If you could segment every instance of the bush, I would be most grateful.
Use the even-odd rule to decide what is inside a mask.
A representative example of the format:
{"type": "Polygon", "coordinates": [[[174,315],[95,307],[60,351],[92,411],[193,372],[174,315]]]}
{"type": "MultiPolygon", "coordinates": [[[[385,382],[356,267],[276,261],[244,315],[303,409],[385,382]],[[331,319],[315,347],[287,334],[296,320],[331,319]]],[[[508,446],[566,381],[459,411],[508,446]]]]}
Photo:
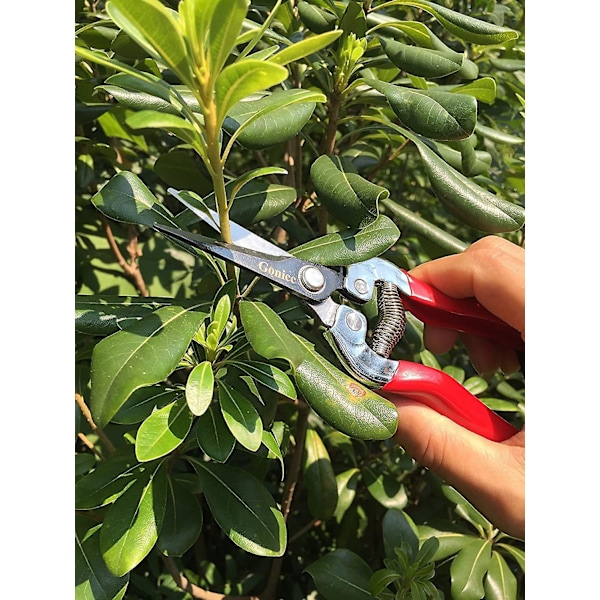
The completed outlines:
{"type": "MultiPolygon", "coordinates": [[[[338,381],[349,377],[304,306],[277,287],[188,246],[175,244],[151,228],[156,223],[215,236],[188,206],[218,211],[221,240],[231,241],[231,222],[239,223],[303,259],[337,267],[379,256],[407,269],[432,258],[461,251],[489,232],[524,245],[524,8],[517,0],[432,3],[427,0],[359,1],[307,0],[149,0],[76,1],[76,598],[382,598],[523,598],[525,544],[499,531],[451,487],[417,463],[390,439],[394,429],[372,429],[369,407],[353,421],[343,408],[350,394],[338,381]],[[317,375],[318,386],[303,382],[301,364],[317,375]],[[339,400],[331,409],[323,406],[329,396],[339,400]]],[[[524,422],[524,374],[477,376],[460,344],[441,357],[423,347],[422,323],[408,313],[406,333],[390,357],[424,363],[445,371],[517,426],[524,422]]],[[[377,308],[373,300],[363,307],[370,324],[375,323],[377,308]]]]}

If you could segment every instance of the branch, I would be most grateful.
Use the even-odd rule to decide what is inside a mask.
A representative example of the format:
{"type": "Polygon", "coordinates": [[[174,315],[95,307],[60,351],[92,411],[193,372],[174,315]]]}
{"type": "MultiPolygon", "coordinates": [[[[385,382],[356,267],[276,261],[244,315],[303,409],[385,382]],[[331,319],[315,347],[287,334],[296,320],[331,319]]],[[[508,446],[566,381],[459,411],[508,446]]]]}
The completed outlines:
{"type": "Polygon", "coordinates": [[[113,235],[109,221],[101,214],[102,224],[110,247],[114,254],[126,277],[130,279],[139,292],[141,296],[148,297],[149,293],[139,267],[137,260],[141,255],[137,241],[137,232],[133,226],[129,227],[129,241],[127,248],[130,258],[129,262],[124,258],[113,235]]]}
{"type": "Polygon", "coordinates": [[[76,392],[75,395],[75,399],[83,415],[93,430],[98,436],[100,440],[111,454],[117,451],[115,447],[103,431],[94,422],[90,411],[82,396],[76,392]]]}

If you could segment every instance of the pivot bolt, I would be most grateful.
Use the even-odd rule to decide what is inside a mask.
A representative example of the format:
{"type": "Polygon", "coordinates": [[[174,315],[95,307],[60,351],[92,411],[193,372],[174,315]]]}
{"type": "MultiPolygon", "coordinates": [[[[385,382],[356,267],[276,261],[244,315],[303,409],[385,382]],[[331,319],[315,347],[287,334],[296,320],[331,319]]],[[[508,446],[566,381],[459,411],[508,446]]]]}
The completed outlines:
{"type": "Polygon", "coordinates": [[[361,280],[360,278],[355,280],[354,285],[355,289],[359,294],[364,295],[368,290],[368,286],[366,282],[362,279],[361,280]]]}
{"type": "Polygon", "coordinates": [[[306,289],[312,292],[317,292],[323,289],[325,285],[325,278],[322,272],[317,267],[311,266],[305,266],[300,270],[299,277],[302,284],[306,289]]]}

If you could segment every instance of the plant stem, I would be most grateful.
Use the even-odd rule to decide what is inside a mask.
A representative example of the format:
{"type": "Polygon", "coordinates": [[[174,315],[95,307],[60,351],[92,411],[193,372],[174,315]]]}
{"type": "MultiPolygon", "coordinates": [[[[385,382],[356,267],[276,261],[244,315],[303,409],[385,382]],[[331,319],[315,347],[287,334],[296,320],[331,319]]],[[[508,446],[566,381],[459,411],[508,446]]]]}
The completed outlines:
{"type": "Polygon", "coordinates": [[[103,431],[103,430],[98,427],[93,420],[90,409],[89,409],[82,396],[76,392],[75,395],[75,400],[83,415],[90,425],[92,429],[98,436],[101,442],[105,445],[108,452],[112,454],[116,451],[115,447],[103,431]]]}

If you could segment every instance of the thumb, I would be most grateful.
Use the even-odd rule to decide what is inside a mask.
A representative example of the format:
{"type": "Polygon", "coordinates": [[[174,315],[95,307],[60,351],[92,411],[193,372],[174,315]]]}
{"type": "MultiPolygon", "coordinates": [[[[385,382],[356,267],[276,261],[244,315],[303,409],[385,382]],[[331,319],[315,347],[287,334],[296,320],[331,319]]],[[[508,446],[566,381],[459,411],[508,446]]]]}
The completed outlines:
{"type": "Polygon", "coordinates": [[[396,396],[388,398],[395,403],[398,414],[398,428],[394,438],[418,462],[436,473],[461,493],[498,528],[517,537],[524,537],[524,430],[502,443],[491,441],[471,432],[421,403],[396,396]]]}

